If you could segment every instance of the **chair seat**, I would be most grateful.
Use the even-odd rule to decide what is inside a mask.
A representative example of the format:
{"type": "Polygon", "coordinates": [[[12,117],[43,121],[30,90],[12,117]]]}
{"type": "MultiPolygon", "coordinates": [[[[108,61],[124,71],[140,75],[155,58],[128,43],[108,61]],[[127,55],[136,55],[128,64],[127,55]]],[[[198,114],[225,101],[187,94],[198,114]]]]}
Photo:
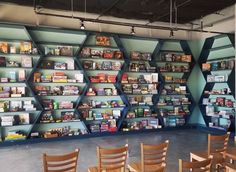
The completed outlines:
{"type": "MultiPolygon", "coordinates": [[[[209,159],[207,151],[200,151],[198,152],[192,152],[190,153],[191,159],[199,161],[206,160],[208,157],[209,159]]],[[[217,154],[213,154],[212,157],[212,162],[213,166],[215,164],[219,164],[224,163],[224,159],[223,154],[219,153],[215,153],[217,154]]]]}
{"type": "MultiPolygon", "coordinates": [[[[133,162],[129,164],[128,165],[128,169],[132,172],[141,172],[141,163],[139,162],[133,162]]],[[[146,171],[151,171],[149,172],[153,171],[157,171],[163,168],[161,165],[148,165],[148,170],[146,167],[146,171]]]]}
{"type": "MultiPolygon", "coordinates": [[[[98,167],[96,166],[94,167],[90,167],[88,168],[88,172],[99,172],[98,169],[98,167]]],[[[102,172],[124,172],[119,169],[117,169],[115,170],[102,170],[102,172]]],[[[125,168],[125,172],[128,172],[127,168],[126,170],[125,168]]]]}

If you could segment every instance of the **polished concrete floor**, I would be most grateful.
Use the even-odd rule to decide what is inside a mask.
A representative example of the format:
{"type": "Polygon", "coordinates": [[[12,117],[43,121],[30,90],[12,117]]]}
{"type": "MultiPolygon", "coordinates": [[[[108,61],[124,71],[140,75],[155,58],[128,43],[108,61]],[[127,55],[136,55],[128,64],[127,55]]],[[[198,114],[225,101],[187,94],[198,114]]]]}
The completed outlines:
{"type": "MultiPolygon", "coordinates": [[[[25,145],[6,147],[0,147],[0,172],[43,172],[42,163],[42,154],[45,152],[49,154],[57,154],[66,153],[72,151],[76,148],[80,148],[81,151],[79,156],[78,167],[78,172],[86,172],[88,167],[95,165],[97,161],[96,156],[96,146],[106,147],[110,147],[121,146],[128,142],[129,146],[129,153],[128,162],[136,160],[139,160],[140,154],[140,142],[149,143],[159,143],[167,139],[171,140],[168,152],[168,157],[167,172],[178,172],[178,159],[180,158],[185,160],[189,160],[189,152],[199,150],[206,149],[207,145],[207,134],[193,129],[188,130],[182,130],[168,131],[156,132],[137,134],[94,138],[75,140],[71,140],[56,142],[41,143],[37,144],[25,145]]],[[[235,144],[231,139],[230,145],[235,144]]]]}

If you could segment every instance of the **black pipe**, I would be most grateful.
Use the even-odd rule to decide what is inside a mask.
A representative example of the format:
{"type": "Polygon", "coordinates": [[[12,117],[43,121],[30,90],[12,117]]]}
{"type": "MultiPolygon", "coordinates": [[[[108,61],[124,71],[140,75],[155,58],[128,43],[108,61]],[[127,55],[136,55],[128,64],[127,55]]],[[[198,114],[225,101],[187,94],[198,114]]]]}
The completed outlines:
{"type": "MultiPolygon", "coordinates": [[[[90,22],[94,22],[104,24],[118,25],[123,26],[127,26],[131,27],[131,26],[135,27],[144,28],[154,29],[167,30],[171,30],[172,28],[165,26],[150,25],[140,24],[130,23],[114,21],[104,20],[88,18],[86,18],[85,23],[86,21],[90,22]]],[[[192,29],[181,28],[177,27],[179,28],[174,28],[175,31],[179,30],[193,32],[202,32],[206,33],[221,34],[232,34],[234,33],[229,33],[213,31],[202,30],[192,29]]],[[[39,15],[52,16],[56,17],[71,18],[71,16],[64,15],[58,14],[48,13],[35,11],[35,13],[39,15]]],[[[73,17],[74,19],[85,20],[81,17],[74,17],[76,16],[73,17]]]]}

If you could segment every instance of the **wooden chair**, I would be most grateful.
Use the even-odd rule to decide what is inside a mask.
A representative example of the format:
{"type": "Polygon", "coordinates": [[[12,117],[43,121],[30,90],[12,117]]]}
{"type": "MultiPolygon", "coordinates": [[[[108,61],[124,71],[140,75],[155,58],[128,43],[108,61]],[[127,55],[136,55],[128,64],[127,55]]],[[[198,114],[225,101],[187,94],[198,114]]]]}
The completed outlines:
{"type": "Polygon", "coordinates": [[[145,144],[141,143],[141,162],[133,162],[128,165],[128,169],[132,172],[164,172],[166,164],[166,155],[169,143],[169,141],[168,140],[163,143],[159,144],[155,144],[149,145],[151,144],[145,144]]]}
{"type": "Polygon", "coordinates": [[[88,172],[125,172],[126,170],[126,163],[128,151],[128,145],[125,145],[124,147],[108,149],[104,148],[98,147],[97,148],[98,166],[94,167],[89,167],[88,172]]]}
{"type": "Polygon", "coordinates": [[[191,161],[197,160],[198,161],[206,160],[207,159],[211,156],[212,156],[212,165],[211,169],[214,170],[218,171],[220,167],[223,167],[224,161],[224,155],[226,151],[228,143],[230,133],[228,133],[224,135],[214,135],[208,134],[208,149],[204,151],[195,152],[191,152],[190,155],[191,161]]]}
{"type": "Polygon", "coordinates": [[[179,160],[179,172],[185,172],[189,171],[187,172],[191,171],[196,172],[194,171],[201,172],[210,172],[211,163],[212,159],[210,158],[202,161],[189,162],[185,161],[184,161],[180,159],[179,160]]]}
{"type": "Polygon", "coordinates": [[[68,154],[62,155],[51,155],[43,154],[43,160],[44,168],[44,172],[76,172],[77,166],[77,162],[79,153],[79,149],[77,149],[73,152],[68,154]]]}
{"type": "Polygon", "coordinates": [[[224,156],[225,156],[225,162],[226,172],[236,172],[236,163],[235,165],[236,159],[236,147],[229,147],[226,152],[224,156]]]}

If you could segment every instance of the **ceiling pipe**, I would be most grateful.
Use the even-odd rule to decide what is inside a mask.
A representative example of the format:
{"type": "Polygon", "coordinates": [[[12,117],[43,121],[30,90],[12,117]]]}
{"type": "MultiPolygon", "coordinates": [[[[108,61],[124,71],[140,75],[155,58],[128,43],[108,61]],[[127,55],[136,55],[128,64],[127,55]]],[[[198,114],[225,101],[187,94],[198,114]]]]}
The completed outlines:
{"type": "MultiPolygon", "coordinates": [[[[130,27],[131,26],[141,28],[157,29],[164,30],[170,30],[171,28],[167,26],[149,25],[144,24],[140,24],[124,22],[114,21],[98,19],[86,18],[87,19],[83,22],[92,22],[104,24],[118,25],[122,26],[126,26],[130,27]]],[[[176,27],[176,30],[184,31],[195,32],[202,32],[216,34],[233,34],[231,33],[230,33],[214,31],[201,30],[195,29],[190,29],[178,27],[176,27]]],[[[58,14],[42,12],[35,10],[35,13],[39,15],[49,16],[65,18],[70,18],[71,20],[71,16],[58,14]]],[[[77,19],[82,20],[85,18],[79,17],[74,16],[73,19],[77,19]]]]}

